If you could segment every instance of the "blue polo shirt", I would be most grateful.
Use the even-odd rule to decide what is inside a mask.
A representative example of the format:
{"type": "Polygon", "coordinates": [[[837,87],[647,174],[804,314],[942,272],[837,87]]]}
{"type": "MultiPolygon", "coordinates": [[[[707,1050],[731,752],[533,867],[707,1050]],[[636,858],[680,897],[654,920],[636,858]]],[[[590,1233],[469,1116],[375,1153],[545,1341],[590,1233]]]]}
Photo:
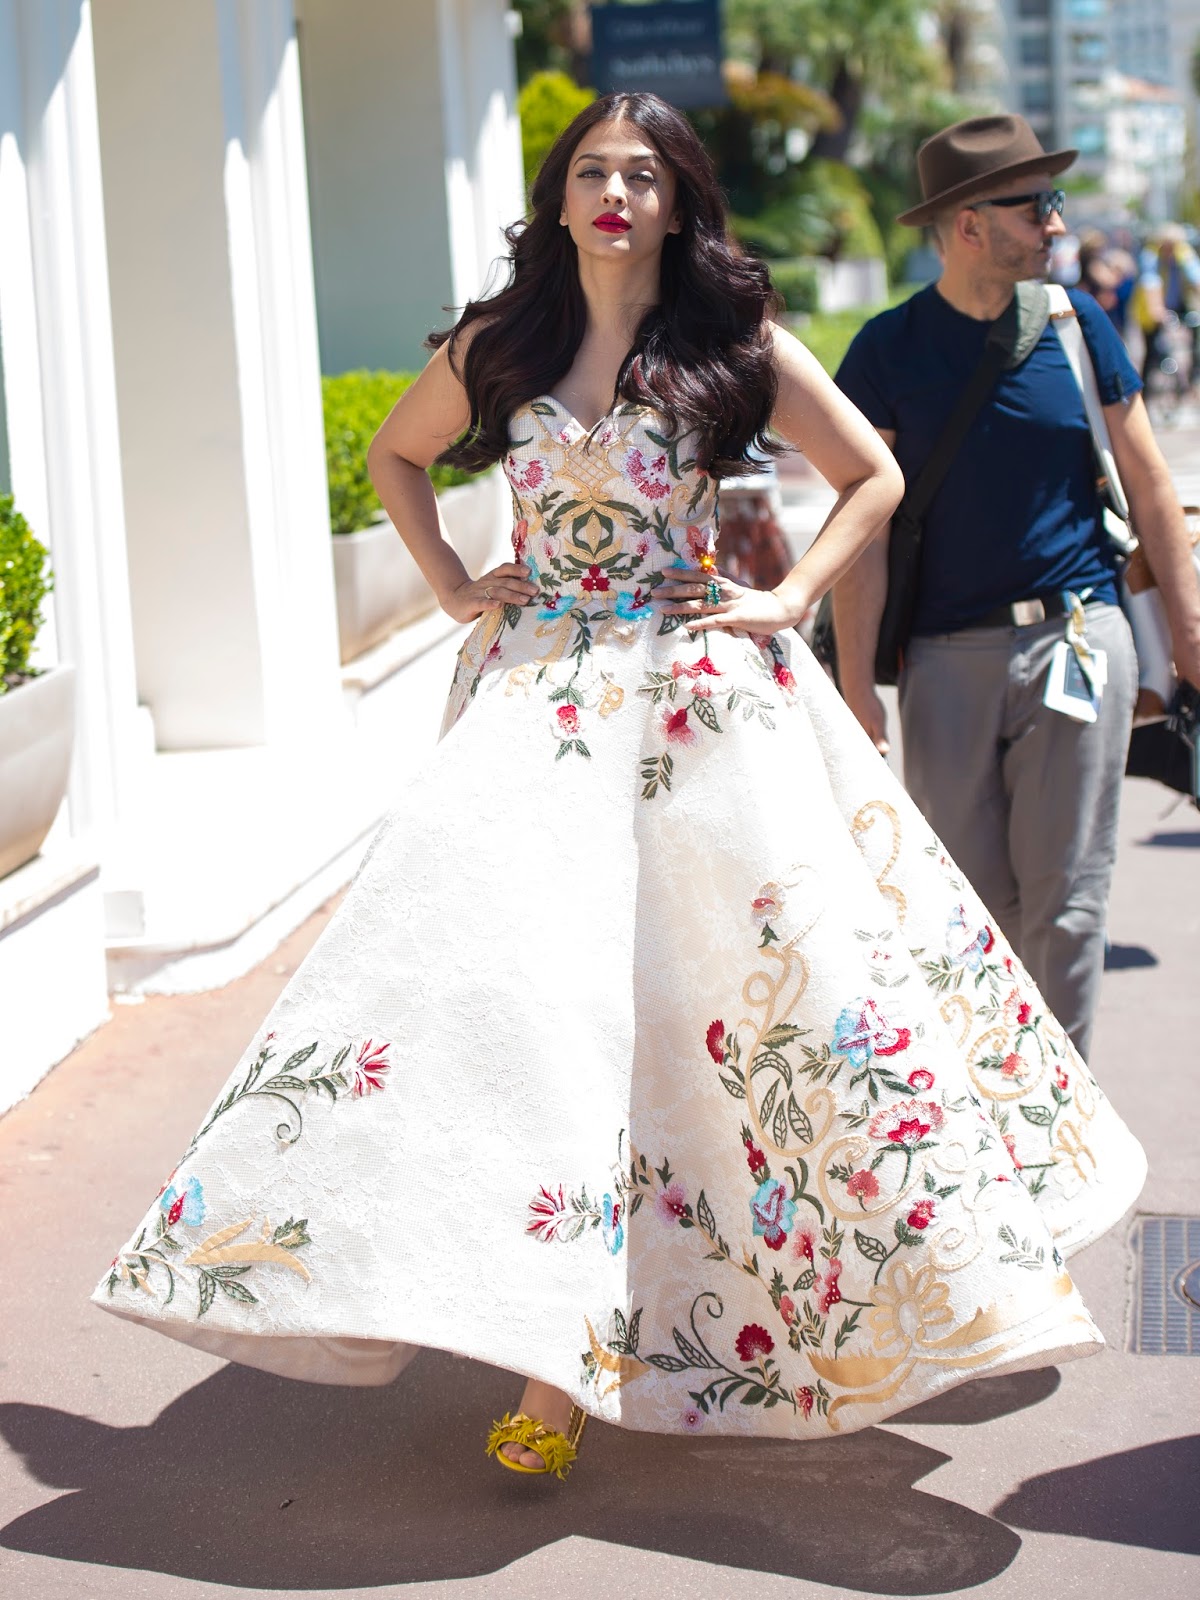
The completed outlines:
{"type": "MultiPolygon", "coordinates": [[[[1092,588],[1096,598],[1117,601],[1114,555],[1102,526],[1091,437],[1082,399],[1054,325],[1049,324],[1027,359],[1015,370],[1003,373],[974,420],[927,513],[914,633],[952,633],[1001,605],[1045,591],[1092,588]]],[[[982,355],[990,325],[959,313],[932,285],[868,322],[855,338],[837,374],[836,383],[876,427],[896,431],[895,452],[907,482],[913,485],[982,355]]],[[[1069,296],[1078,314],[1104,405],[1132,398],[1143,387],[1110,320],[1091,295],[1072,291],[1069,296]]]]}

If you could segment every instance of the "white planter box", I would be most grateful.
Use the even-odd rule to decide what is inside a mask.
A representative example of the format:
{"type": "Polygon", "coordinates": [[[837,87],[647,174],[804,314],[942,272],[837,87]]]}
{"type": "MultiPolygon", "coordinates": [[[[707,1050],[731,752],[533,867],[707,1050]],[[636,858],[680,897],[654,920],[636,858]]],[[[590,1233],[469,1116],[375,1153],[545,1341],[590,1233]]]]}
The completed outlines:
{"type": "Polygon", "coordinates": [[[74,667],[60,665],[0,695],[0,877],[7,875],[36,856],[56,816],[66,791],[74,741],[74,667]]]}
{"type": "MultiPolygon", "coordinates": [[[[438,602],[391,522],[385,520],[359,532],[333,537],[334,568],[341,662],[347,663],[401,627],[432,611],[438,602]]],[[[478,575],[492,558],[508,492],[495,470],[466,485],[442,492],[437,502],[449,538],[471,575],[478,575]]]]}

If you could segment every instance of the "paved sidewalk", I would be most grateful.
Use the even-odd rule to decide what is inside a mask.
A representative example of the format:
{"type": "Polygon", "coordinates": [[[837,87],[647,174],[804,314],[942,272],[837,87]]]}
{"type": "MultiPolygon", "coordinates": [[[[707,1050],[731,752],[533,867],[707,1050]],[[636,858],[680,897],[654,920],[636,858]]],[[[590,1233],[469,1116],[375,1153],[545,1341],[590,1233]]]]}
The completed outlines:
{"type": "MultiPolygon", "coordinates": [[[[253,1593],[554,1600],[563,1594],[702,1600],[969,1594],[1000,1600],[1200,1593],[1200,1360],[1126,1354],[1130,1258],[1123,1225],[1073,1263],[1075,1274],[1112,1347],[1100,1358],[1014,1378],[979,1382],[842,1441],[807,1445],[637,1436],[593,1424],[578,1468],[566,1486],[504,1477],[482,1455],[485,1422],[515,1400],[516,1384],[494,1369],[428,1352],[390,1389],[361,1391],[292,1384],[220,1362],[89,1308],[86,1297],[116,1247],[170,1169],[240,1049],[322,925],[323,911],[252,974],[221,991],[125,1006],[0,1124],[0,1287],[4,1332],[0,1376],[0,1586],[6,1600],[132,1600],[253,1593]]],[[[1112,930],[1117,965],[1106,981],[1096,1063],[1099,1078],[1148,1148],[1152,1172],[1139,1209],[1148,1213],[1197,1211],[1196,950],[1200,937],[1200,814],[1181,807],[1165,817],[1165,791],[1129,783],[1112,930]]]]}

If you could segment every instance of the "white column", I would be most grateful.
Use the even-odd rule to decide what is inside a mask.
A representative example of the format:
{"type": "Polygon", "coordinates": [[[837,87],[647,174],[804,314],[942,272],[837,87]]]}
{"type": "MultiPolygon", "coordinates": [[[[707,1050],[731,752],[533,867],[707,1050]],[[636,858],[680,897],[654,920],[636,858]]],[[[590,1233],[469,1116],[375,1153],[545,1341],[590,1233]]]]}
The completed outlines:
{"type": "Polygon", "coordinates": [[[288,743],[316,735],[341,712],[298,76],[291,10],[286,0],[203,0],[169,7],[158,0],[105,0],[96,17],[98,84],[139,693],[152,712],[160,749],[288,743]]]}
{"type": "Polygon", "coordinates": [[[0,299],[9,444],[14,496],[34,530],[50,549],[56,579],[50,636],[41,658],[60,658],[76,664],[78,705],[76,752],[69,796],[72,833],[105,836],[118,818],[133,783],[136,705],[94,80],[91,6],[83,0],[0,0],[0,299]]]}

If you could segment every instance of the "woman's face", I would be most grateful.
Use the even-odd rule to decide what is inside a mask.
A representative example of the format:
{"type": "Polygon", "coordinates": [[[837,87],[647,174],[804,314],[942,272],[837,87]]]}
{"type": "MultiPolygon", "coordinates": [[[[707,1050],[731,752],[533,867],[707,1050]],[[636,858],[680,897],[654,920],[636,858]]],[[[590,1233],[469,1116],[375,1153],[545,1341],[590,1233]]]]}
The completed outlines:
{"type": "Polygon", "coordinates": [[[630,262],[651,259],[660,252],[666,234],[679,232],[683,223],[676,205],[675,176],[632,123],[615,120],[597,124],[580,140],[569,166],[560,221],[567,226],[580,253],[599,260],[618,259],[630,262]]]}

